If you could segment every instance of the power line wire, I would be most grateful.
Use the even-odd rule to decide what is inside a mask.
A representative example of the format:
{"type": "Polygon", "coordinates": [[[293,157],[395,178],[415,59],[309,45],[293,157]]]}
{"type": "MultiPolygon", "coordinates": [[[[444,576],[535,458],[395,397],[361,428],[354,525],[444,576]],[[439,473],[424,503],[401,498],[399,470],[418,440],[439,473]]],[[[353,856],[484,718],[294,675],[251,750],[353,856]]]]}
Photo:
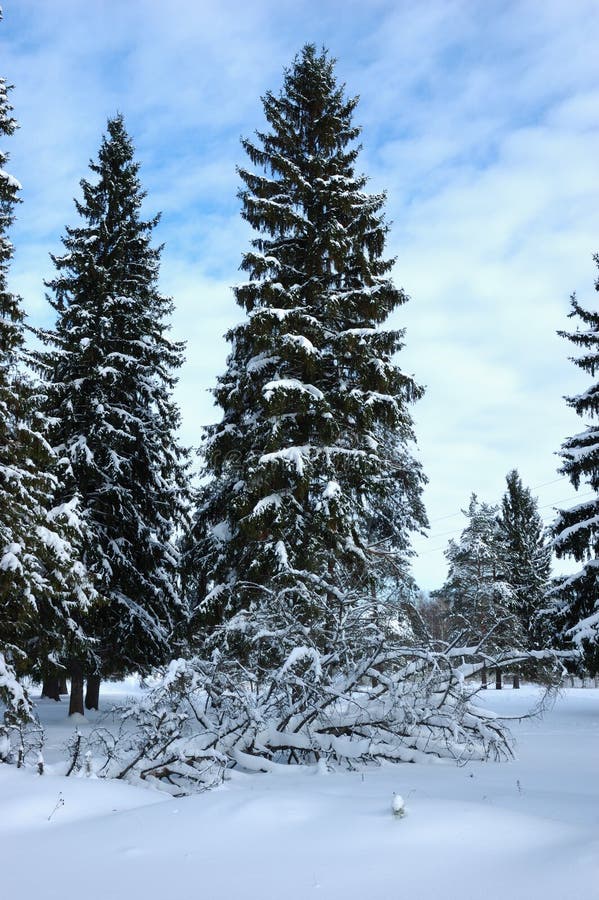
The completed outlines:
{"type": "MultiPolygon", "coordinates": [[[[542,509],[553,507],[557,504],[566,503],[576,499],[581,500],[595,495],[594,490],[581,495],[579,494],[571,497],[553,501],[537,508],[542,509]]],[[[429,535],[424,539],[427,540],[436,539],[444,536],[458,533],[462,531],[462,528],[458,528],[450,531],[429,535]]],[[[446,549],[446,546],[436,548],[432,548],[416,555],[420,556],[446,549]]],[[[549,523],[544,520],[545,525],[549,523]]]]}
{"type": "MultiPolygon", "coordinates": [[[[563,481],[569,477],[565,475],[559,478],[536,485],[529,488],[529,490],[533,491],[543,487],[551,485],[563,481]]],[[[430,524],[437,522],[456,517],[457,516],[462,515],[462,510],[460,510],[451,514],[447,514],[430,520],[430,524]]],[[[563,502],[561,501],[555,501],[558,502],[563,502]]]]}

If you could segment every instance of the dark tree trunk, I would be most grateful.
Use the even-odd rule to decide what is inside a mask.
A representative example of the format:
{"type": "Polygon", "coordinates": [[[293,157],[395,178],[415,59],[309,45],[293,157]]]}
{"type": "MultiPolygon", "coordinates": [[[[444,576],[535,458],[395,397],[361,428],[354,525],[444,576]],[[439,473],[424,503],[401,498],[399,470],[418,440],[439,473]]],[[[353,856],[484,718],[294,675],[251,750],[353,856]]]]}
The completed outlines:
{"type": "Polygon", "coordinates": [[[60,682],[58,676],[44,676],[43,682],[41,696],[58,701],[60,701],[60,682]]]}
{"type": "Polygon", "coordinates": [[[67,679],[65,674],[59,678],[59,689],[60,695],[68,695],[69,691],[68,692],[67,679]]]}
{"type": "Polygon", "coordinates": [[[486,666],[487,665],[483,664],[483,668],[481,674],[481,688],[483,689],[487,689],[487,673],[486,666]]]}
{"type": "Polygon", "coordinates": [[[88,676],[87,680],[85,700],[85,708],[97,710],[99,709],[99,700],[101,677],[100,675],[88,676]]]}
{"type": "Polygon", "coordinates": [[[502,689],[502,673],[500,668],[497,668],[495,672],[495,686],[496,690],[498,690],[502,689]]]}
{"type": "Polygon", "coordinates": [[[78,713],[84,716],[84,680],[82,668],[80,664],[73,664],[71,668],[71,686],[69,710],[69,716],[78,713]]]}
{"type": "Polygon", "coordinates": [[[515,672],[513,676],[513,689],[519,689],[520,687],[520,678],[519,673],[515,672]]]}

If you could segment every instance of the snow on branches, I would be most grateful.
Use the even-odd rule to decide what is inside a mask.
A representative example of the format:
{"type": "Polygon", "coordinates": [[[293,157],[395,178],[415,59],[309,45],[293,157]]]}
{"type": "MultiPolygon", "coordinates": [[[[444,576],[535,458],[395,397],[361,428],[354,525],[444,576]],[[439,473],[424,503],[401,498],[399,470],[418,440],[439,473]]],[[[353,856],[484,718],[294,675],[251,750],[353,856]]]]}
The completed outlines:
{"type": "MultiPolygon", "coordinates": [[[[554,587],[554,608],[563,636],[579,648],[584,665],[593,673],[599,672],[599,434],[597,426],[599,414],[599,384],[596,379],[599,368],[599,311],[596,303],[589,306],[582,306],[573,294],[569,316],[577,320],[576,330],[557,332],[581,351],[581,355],[572,358],[573,363],[593,380],[589,388],[577,395],[566,398],[566,402],[585,422],[585,430],[566,439],[559,452],[563,462],[559,472],[567,476],[576,491],[582,484],[594,496],[568,509],[560,510],[552,527],[554,551],[559,558],[569,557],[582,565],[577,572],[559,579],[554,587]]],[[[594,260],[599,268],[599,254],[595,254],[594,260]]],[[[594,288],[599,291],[599,278],[594,288]]]]}
{"type": "Polygon", "coordinates": [[[35,718],[32,705],[25,689],[18,679],[14,669],[6,659],[4,654],[0,651],[0,721],[0,762],[15,763],[19,766],[23,765],[32,751],[38,754],[41,747],[41,729],[35,718]]]}
{"type": "Polygon", "coordinates": [[[478,703],[479,673],[485,666],[508,667],[531,657],[550,660],[559,667],[559,658],[546,652],[486,654],[481,647],[445,647],[439,650],[380,644],[348,671],[340,671],[334,663],[334,654],[324,655],[309,647],[295,647],[271,677],[260,679],[257,674],[215,652],[211,658],[175,659],[149,693],[111,711],[121,721],[119,730],[100,728],[90,738],[90,748],[100,762],[96,775],[152,785],[177,796],[213,787],[229,776],[228,772],[284,772],[294,765],[313,770],[343,768],[353,769],[385,762],[420,762],[433,759],[476,760],[509,758],[512,753],[510,733],[504,721],[478,703]]]}

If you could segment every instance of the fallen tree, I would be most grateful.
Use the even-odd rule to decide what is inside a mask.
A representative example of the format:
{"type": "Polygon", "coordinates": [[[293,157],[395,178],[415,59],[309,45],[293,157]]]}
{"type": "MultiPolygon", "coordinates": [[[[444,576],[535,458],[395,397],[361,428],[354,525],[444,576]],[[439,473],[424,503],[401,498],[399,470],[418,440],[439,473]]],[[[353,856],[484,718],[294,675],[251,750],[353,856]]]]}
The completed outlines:
{"type": "Polygon", "coordinates": [[[503,759],[512,756],[512,742],[507,722],[478,703],[479,675],[485,667],[504,668],[533,659],[555,673],[562,670],[560,656],[549,651],[507,652],[490,657],[481,646],[451,646],[435,649],[381,645],[347,672],[339,672],[332,654],[327,657],[308,645],[297,645],[271,677],[262,679],[242,665],[228,661],[216,651],[210,659],[174,660],[147,694],[111,711],[119,727],[96,729],[86,749],[95,756],[98,775],[157,786],[177,796],[220,784],[232,768],[247,772],[271,772],[298,766],[352,769],[385,762],[419,762],[432,759],[472,760],[503,759]]]}

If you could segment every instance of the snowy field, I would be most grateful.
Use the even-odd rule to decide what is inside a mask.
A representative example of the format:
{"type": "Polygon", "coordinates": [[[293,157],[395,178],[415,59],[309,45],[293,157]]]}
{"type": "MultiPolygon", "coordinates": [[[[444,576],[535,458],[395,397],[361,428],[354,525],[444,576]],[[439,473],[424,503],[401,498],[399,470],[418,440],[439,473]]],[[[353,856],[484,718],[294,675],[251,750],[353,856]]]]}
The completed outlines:
{"type": "MultiPolygon", "coordinates": [[[[594,900],[599,897],[599,689],[566,689],[544,718],[514,723],[517,759],[508,763],[414,764],[343,774],[238,775],[217,791],[176,800],[155,791],[102,780],[36,774],[0,764],[0,833],[1,897],[13,900],[187,900],[305,900],[309,897],[345,900],[594,900]],[[390,811],[394,791],[405,797],[407,815],[396,819],[390,811]]],[[[58,750],[75,727],[65,720],[66,702],[40,701],[40,712],[48,730],[47,768],[55,770],[58,750]]],[[[487,692],[486,705],[505,715],[517,715],[535,700],[536,690],[527,686],[520,691],[487,692]]]]}

